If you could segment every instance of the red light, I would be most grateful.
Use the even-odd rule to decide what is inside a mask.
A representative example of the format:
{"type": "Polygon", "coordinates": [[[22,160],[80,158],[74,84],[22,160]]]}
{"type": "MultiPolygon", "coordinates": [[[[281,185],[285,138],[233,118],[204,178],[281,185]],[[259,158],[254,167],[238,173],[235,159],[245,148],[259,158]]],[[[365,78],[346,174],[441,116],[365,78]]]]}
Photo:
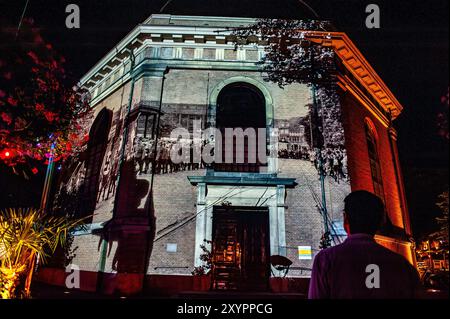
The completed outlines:
{"type": "Polygon", "coordinates": [[[13,151],[9,149],[3,149],[0,153],[0,159],[5,160],[11,160],[14,156],[15,155],[14,151],[13,151]]]}

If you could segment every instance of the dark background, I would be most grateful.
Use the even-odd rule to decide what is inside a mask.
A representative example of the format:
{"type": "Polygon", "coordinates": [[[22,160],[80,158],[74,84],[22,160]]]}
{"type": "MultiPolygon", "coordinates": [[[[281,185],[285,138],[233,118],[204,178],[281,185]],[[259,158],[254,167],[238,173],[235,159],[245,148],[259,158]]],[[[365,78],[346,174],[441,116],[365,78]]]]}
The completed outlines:
{"type": "MultiPolygon", "coordinates": [[[[438,114],[449,108],[441,103],[441,97],[448,93],[448,48],[449,0],[305,0],[322,18],[333,21],[337,29],[347,33],[405,108],[396,123],[399,134],[399,146],[414,234],[419,237],[435,228],[434,217],[440,214],[435,205],[438,195],[448,189],[448,140],[439,136],[436,120],[438,114]],[[381,29],[369,29],[365,28],[366,6],[372,3],[378,4],[381,10],[381,29]]],[[[25,17],[34,19],[36,26],[42,29],[43,38],[50,42],[67,60],[66,69],[74,83],[136,26],[153,13],[158,13],[168,0],[30,0],[25,17]],[[65,7],[71,3],[79,4],[81,14],[81,29],[67,29],[65,25],[65,7]]],[[[162,13],[181,14],[259,17],[314,18],[314,14],[297,0],[226,0],[172,0],[162,13]]],[[[43,169],[29,181],[24,181],[23,177],[12,174],[9,168],[0,165],[0,207],[23,206],[38,206],[44,173],[43,169]]],[[[2,1],[0,3],[1,27],[17,27],[26,0],[2,1]]],[[[4,48],[0,43],[0,51],[4,48]]]]}

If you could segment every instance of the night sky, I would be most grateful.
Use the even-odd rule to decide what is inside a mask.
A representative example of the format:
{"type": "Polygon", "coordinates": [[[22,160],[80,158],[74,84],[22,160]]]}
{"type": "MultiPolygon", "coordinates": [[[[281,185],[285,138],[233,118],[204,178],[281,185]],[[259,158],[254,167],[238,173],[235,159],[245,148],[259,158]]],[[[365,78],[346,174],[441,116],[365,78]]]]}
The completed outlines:
{"type": "MultiPolygon", "coordinates": [[[[392,91],[404,107],[404,112],[396,123],[399,134],[399,146],[415,236],[419,236],[433,228],[433,216],[438,213],[434,205],[437,195],[448,188],[448,142],[437,135],[436,116],[444,107],[441,103],[441,97],[447,93],[449,73],[448,54],[449,0],[444,0],[307,0],[308,4],[324,19],[331,20],[338,30],[346,32],[392,91]],[[372,3],[378,4],[381,10],[381,29],[369,29],[365,28],[366,6],[372,3]]],[[[67,60],[66,69],[71,75],[71,79],[75,82],[85,73],[134,27],[153,13],[158,13],[167,0],[148,1],[144,0],[30,0],[25,16],[34,19],[36,26],[42,28],[43,35],[67,60]],[[81,11],[81,29],[69,29],[65,27],[65,7],[70,3],[79,4],[81,11]]],[[[172,0],[163,13],[199,15],[209,15],[261,17],[312,18],[312,13],[295,0],[268,1],[264,0],[172,0]]],[[[2,26],[17,27],[26,0],[2,1],[0,7],[2,26]]],[[[8,200],[13,204],[12,198],[20,198],[20,179],[16,178],[7,187],[0,185],[1,198],[0,207],[8,200]],[[7,200],[4,194],[5,189],[11,191],[7,200]]],[[[8,173],[1,167],[2,176],[8,173]]],[[[1,43],[0,50],[5,48],[1,43]]]]}

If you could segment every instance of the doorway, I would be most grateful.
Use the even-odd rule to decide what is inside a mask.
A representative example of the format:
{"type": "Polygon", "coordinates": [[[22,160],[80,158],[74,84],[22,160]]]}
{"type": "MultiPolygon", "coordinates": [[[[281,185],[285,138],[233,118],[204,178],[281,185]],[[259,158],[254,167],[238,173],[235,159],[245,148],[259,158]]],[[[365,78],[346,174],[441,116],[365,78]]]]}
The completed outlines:
{"type": "Polygon", "coordinates": [[[270,266],[269,262],[270,258],[270,249],[269,218],[268,209],[261,208],[215,207],[213,213],[212,274],[212,290],[262,291],[269,289],[270,266]]]}

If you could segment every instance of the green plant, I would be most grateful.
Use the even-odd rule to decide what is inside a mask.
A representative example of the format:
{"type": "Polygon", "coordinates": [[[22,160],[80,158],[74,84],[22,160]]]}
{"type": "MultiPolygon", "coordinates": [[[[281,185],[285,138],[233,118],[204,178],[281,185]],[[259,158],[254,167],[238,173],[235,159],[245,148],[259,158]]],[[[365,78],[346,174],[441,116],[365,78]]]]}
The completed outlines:
{"type": "Polygon", "coordinates": [[[8,209],[0,212],[0,298],[7,299],[21,297],[29,298],[31,282],[37,258],[40,264],[44,264],[55,251],[59,244],[64,246],[68,237],[70,230],[81,224],[81,220],[75,220],[64,217],[51,216],[46,214],[41,210],[31,209],[8,209]]]}
{"type": "MultiPolygon", "coordinates": [[[[207,274],[211,268],[212,266],[212,255],[211,251],[207,248],[205,244],[200,246],[202,250],[202,254],[200,256],[201,261],[205,264],[202,265],[197,267],[196,266],[192,272],[192,275],[197,276],[202,276],[207,274]]],[[[213,242],[212,241],[204,240],[205,243],[209,245],[213,242]]]]}

